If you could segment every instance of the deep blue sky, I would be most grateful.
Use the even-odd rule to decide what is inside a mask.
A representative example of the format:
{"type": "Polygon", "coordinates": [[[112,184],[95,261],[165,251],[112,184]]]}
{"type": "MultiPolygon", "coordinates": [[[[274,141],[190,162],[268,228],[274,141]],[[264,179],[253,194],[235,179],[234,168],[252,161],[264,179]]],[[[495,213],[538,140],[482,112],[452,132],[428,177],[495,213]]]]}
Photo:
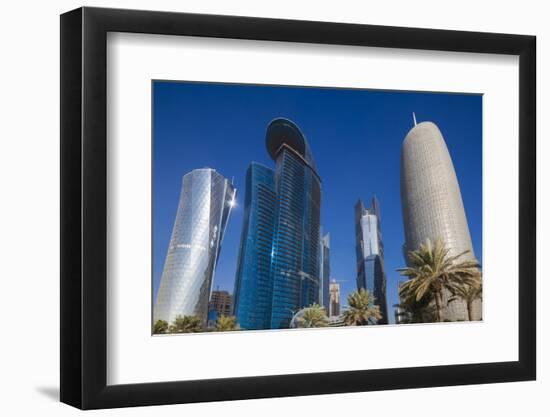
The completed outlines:
{"type": "Polygon", "coordinates": [[[416,112],[418,122],[431,120],[438,125],[446,141],[458,176],[476,256],[482,261],[482,98],[478,95],[360,90],[155,81],[153,85],[153,145],[154,157],[153,180],[153,286],[155,299],[175,217],[183,174],[197,168],[212,167],[229,179],[234,178],[238,204],[229,221],[221,252],[213,286],[233,291],[243,212],[245,171],[252,160],[274,167],[265,149],[265,130],[269,122],[276,117],[285,117],[294,121],[307,137],[322,180],[321,220],[324,231],[331,233],[331,277],[341,281],[342,304],[346,304],[345,296],[356,288],[355,275],[354,203],[361,197],[368,206],[372,195],[376,195],[380,202],[386,267],[389,314],[393,322],[393,304],[397,303],[397,281],[401,278],[396,269],[405,265],[401,250],[404,239],[400,197],[399,170],[401,143],[413,125],[412,112],[416,112]]]}

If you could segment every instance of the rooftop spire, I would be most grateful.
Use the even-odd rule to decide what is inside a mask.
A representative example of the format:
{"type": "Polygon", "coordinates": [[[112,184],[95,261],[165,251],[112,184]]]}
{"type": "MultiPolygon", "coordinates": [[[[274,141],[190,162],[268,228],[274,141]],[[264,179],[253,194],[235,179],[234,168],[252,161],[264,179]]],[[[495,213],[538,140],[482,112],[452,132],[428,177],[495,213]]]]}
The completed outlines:
{"type": "Polygon", "coordinates": [[[413,117],[414,126],[417,126],[417,122],[415,112],[412,113],[413,117]]]}

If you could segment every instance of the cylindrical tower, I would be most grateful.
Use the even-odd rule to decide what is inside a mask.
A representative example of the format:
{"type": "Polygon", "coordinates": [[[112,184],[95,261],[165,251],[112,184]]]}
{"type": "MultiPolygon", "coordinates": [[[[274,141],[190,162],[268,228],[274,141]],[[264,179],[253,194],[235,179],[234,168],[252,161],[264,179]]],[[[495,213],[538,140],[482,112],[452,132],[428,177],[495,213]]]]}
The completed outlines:
{"type": "Polygon", "coordinates": [[[235,200],[236,190],[230,182],[213,169],[205,168],[191,171],[183,177],[180,198],[178,208],[154,310],[154,321],[161,319],[170,323],[179,315],[196,315],[206,325],[209,299],[213,277],[228,219],[235,200]]]}
{"type": "MultiPolygon", "coordinates": [[[[406,136],[402,146],[401,161],[401,196],[405,235],[405,259],[408,251],[415,250],[428,239],[432,241],[441,240],[450,251],[451,256],[469,250],[461,259],[475,259],[471,238],[458,182],[451,158],[443,137],[438,127],[433,122],[422,122],[412,128],[406,136]]],[[[444,319],[452,321],[468,320],[466,304],[461,300],[456,300],[448,304],[449,294],[444,294],[444,319]]],[[[480,304],[474,313],[474,318],[480,317],[480,304]]]]}

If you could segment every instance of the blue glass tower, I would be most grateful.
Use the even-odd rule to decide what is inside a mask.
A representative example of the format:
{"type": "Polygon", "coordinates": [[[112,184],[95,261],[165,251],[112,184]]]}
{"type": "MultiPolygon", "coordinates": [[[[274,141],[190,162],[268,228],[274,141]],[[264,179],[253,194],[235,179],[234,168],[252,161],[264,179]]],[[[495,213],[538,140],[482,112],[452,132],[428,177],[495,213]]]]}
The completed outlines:
{"type": "Polygon", "coordinates": [[[271,270],[271,261],[275,204],[275,174],[273,170],[254,162],[249,165],[246,175],[246,184],[244,217],[239,257],[235,282],[235,289],[234,312],[241,329],[270,329],[271,303],[272,299],[271,270]]]}
{"type": "Polygon", "coordinates": [[[246,178],[245,209],[240,251],[235,282],[235,314],[241,327],[245,329],[267,329],[288,328],[293,315],[303,307],[320,302],[321,249],[320,222],[321,183],[307,141],[297,126],[287,119],[276,119],[267,126],[266,141],[268,153],[275,162],[275,171],[254,162],[249,167],[246,178]]]}
{"type": "Polygon", "coordinates": [[[286,119],[276,119],[267,127],[266,142],[268,152],[276,164],[275,176],[277,201],[275,215],[271,270],[273,288],[272,293],[271,328],[288,328],[293,315],[301,308],[319,302],[320,256],[320,222],[321,182],[309,147],[305,137],[294,123],[286,119]]]}
{"type": "Polygon", "coordinates": [[[374,196],[370,208],[366,209],[361,199],[356,203],[355,212],[356,245],[357,267],[357,289],[365,288],[375,297],[375,304],[379,306],[382,317],[377,324],[388,324],[388,319],[386,293],[386,277],[384,269],[384,249],[382,239],[380,213],[378,200],[374,196]]]}

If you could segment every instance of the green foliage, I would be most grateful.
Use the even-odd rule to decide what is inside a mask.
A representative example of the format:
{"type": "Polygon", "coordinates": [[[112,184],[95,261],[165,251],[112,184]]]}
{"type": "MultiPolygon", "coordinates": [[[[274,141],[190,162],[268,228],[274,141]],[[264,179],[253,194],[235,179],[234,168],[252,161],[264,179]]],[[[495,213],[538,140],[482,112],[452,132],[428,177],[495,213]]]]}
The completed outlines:
{"type": "Polygon", "coordinates": [[[479,273],[474,277],[474,282],[469,283],[462,286],[455,291],[455,296],[461,298],[466,302],[468,314],[468,320],[471,321],[473,320],[472,314],[473,304],[477,299],[481,300],[483,291],[482,290],[482,277],[481,272],[477,272],[479,273]]]}
{"type": "Polygon", "coordinates": [[[203,325],[200,318],[197,316],[192,315],[184,316],[178,315],[171,325],[169,327],[169,333],[195,333],[203,331],[203,325]]]}
{"type": "Polygon", "coordinates": [[[236,320],[236,316],[228,316],[220,315],[217,319],[216,324],[215,331],[229,331],[240,330],[240,328],[236,320]]]}
{"type": "Polygon", "coordinates": [[[426,296],[421,301],[417,302],[413,299],[404,300],[403,302],[393,306],[398,307],[402,310],[399,315],[400,323],[404,324],[413,323],[429,323],[436,322],[437,320],[435,312],[436,308],[434,304],[434,300],[433,296],[426,296]]]}
{"type": "Polygon", "coordinates": [[[443,289],[447,290],[455,296],[467,286],[475,286],[478,281],[479,271],[479,265],[474,261],[458,261],[464,255],[469,251],[463,252],[455,256],[450,256],[449,251],[439,239],[433,245],[429,239],[419,249],[409,252],[408,256],[411,267],[397,269],[401,274],[410,278],[399,288],[399,294],[403,304],[413,308],[419,305],[429,306],[431,302],[435,300],[435,321],[443,322],[443,289]]]}
{"type": "Polygon", "coordinates": [[[377,320],[380,320],[382,317],[379,306],[375,305],[374,306],[375,298],[368,290],[362,288],[358,291],[354,291],[347,296],[347,301],[349,308],[343,312],[343,320],[346,325],[355,326],[359,326],[371,324],[376,324],[377,320]]]}
{"type": "Polygon", "coordinates": [[[314,304],[309,307],[305,308],[300,316],[296,318],[296,326],[300,328],[304,328],[327,327],[329,324],[328,318],[324,308],[318,304],[314,304]]]}
{"type": "Polygon", "coordinates": [[[154,324],[153,334],[163,334],[167,332],[169,327],[169,325],[167,321],[163,320],[157,320],[154,324]]]}

